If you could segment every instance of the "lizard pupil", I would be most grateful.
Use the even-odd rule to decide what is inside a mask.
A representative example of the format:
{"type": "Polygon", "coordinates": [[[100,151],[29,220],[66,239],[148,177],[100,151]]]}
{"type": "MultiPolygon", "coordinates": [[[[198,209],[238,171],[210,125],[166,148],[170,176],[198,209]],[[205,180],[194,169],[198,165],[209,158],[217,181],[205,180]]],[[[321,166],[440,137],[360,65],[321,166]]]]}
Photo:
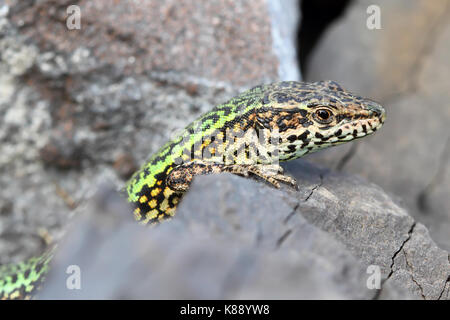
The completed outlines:
{"type": "Polygon", "coordinates": [[[318,109],[316,113],[319,119],[323,120],[327,120],[329,119],[331,115],[329,111],[325,109],[318,109]]]}

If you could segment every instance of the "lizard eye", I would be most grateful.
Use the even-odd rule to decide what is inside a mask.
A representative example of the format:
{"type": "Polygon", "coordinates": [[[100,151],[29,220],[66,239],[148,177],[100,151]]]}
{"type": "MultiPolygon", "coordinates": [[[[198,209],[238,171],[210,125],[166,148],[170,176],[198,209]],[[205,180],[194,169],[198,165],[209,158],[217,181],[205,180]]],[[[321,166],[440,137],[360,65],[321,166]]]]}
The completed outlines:
{"type": "Polygon", "coordinates": [[[322,108],[315,111],[314,116],[315,120],[319,122],[320,123],[325,124],[330,123],[333,119],[333,115],[331,111],[327,109],[323,108],[322,108]]]}

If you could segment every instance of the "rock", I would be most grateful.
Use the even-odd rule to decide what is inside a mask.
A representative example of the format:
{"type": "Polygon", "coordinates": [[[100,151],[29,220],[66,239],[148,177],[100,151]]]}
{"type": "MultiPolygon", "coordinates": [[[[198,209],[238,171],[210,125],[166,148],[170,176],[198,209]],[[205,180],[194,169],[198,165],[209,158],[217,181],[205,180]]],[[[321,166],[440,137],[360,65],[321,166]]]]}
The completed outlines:
{"type": "MultiPolygon", "coordinates": [[[[206,1],[200,5],[191,1],[152,1],[143,3],[127,0],[111,6],[110,1],[76,1],[80,10],[80,29],[69,30],[66,23],[69,16],[67,10],[73,0],[28,2],[13,0],[0,5],[0,188],[0,263],[21,261],[43,249],[44,245],[41,235],[45,234],[57,239],[76,207],[94,193],[97,182],[107,178],[118,188],[147,157],[199,115],[248,87],[277,80],[279,76],[297,77],[293,39],[296,17],[294,9],[290,9],[291,19],[277,19],[276,10],[264,0],[240,3],[223,0],[206,1]]],[[[283,1],[281,8],[293,8],[295,1],[283,1]]]]}
{"type": "Polygon", "coordinates": [[[438,248],[430,238],[424,227],[413,219],[378,187],[359,178],[331,172],[314,167],[301,160],[285,167],[301,184],[298,192],[285,187],[277,190],[263,183],[227,174],[197,177],[191,189],[182,202],[175,218],[154,228],[144,228],[136,226],[127,210],[118,205],[112,193],[102,187],[103,193],[74,225],[61,246],[40,298],[80,299],[91,298],[104,299],[117,298],[216,299],[331,299],[448,299],[448,277],[450,273],[448,253],[438,248]],[[65,286],[67,277],[65,270],[72,263],[80,267],[82,290],[67,290],[65,286]],[[367,286],[369,265],[380,267],[383,278],[381,290],[370,290],[367,286]],[[408,258],[408,263],[400,261],[404,256],[408,258]]]}
{"type": "Polygon", "coordinates": [[[298,1],[294,0],[268,0],[267,2],[272,24],[272,36],[274,49],[274,53],[277,55],[279,63],[278,74],[280,80],[294,80],[299,81],[301,78],[298,62],[297,52],[295,43],[297,35],[297,28],[300,18],[299,19],[300,10],[298,1]]]}
{"type": "MultiPolygon", "coordinates": [[[[0,6],[0,188],[0,263],[23,260],[44,246],[42,239],[58,238],[72,216],[78,216],[62,243],[40,298],[272,298],[449,299],[448,253],[436,246],[423,225],[409,216],[400,205],[378,187],[356,177],[315,168],[300,161],[286,167],[301,182],[299,193],[289,189],[275,190],[261,183],[225,175],[198,178],[179,210],[177,218],[156,228],[142,228],[136,225],[126,206],[113,193],[132,170],[134,163],[140,163],[177,131],[203,112],[250,86],[284,77],[296,77],[291,28],[295,23],[282,12],[292,13],[294,2],[287,0],[280,4],[261,0],[240,4],[216,0],[199,7],[188,1],[153,1],[143,5],[125,0],[112,7],[108,1],[79,1],[82,22],[80,30],[66,30],[68,0],[57,2],[46,0],[30,3],[14,0],[0,6]],[[82,290],[68,290],[66,270],[71,264],[81,267],[82,290]],[[379,267],[384,278],[381,291],[367,289],[369,266],[379,267]],[[97,191],[98,181],[109,181],[95,201],[84,203],[97,191]]],[[[399,101],[398,113],[390,112],[386,128],[374,137],[366,139],[355,155],[338,167],[365,175],[391,192],[403,196],[416,218],[420,217],[415,205],[420,192],[431,221],[440,221],[441,231],[430,234],[444,244],[448,201],[444,201],[447,188],[445,140],[437,136],[447,122],[446,97],[446,33],[442,33],[420,69],[415,95],[399,101]],[[393,156],[402,151],[409,158],[398,161],[393,156]],[[385,141],[398,141],[400,136],[402,144],[390,145],[385,141]],[[425,125],[420,120],[422,116],[433,121],[425,125]],[[436,153],[443,154],[440,161],[433,160],[436,153]],[[434,111],[423,113],[424,104],[434,111]],[[439,151],[427,152],[423,145],[439,151]],[[411,131],[411,122],[420,129],[411,131]]],[[[375,92],[405,92],[397,77],[417,70],[409,65],[427,45],[415,35],[407,40],[411,55],[393,71],[394,80],[375,92]]],[[[420,2],[423,6],[425,33],[429,21],[442,21],[444,9],[420,2]]],[[[369,80],[358,78],[357,84],[373,84],[375,77],[365,65],[360,72],[369,70],[369,80]]],[[[350,86],[356,93],[365,94],[364,87],[350,86]]],[[[389,64],[381,70],[392,71],[389,64]]],[[[438,224],[428,224],[434,231],[438,224]]]]}
{"type": "Polygon", "coordinates": [[[403,0],[392,2],[364,0],[352,3],[343,17],[328,30],[312,54],[308,72],[305,76],[308,80],[334,79],[339,81],[344,87],[348,87],[364,96],[373,97],[380,100],[385,100],[400,94],[414,86],[415,76],[420,68],[421,59],[424,58],[424,51],[430,50],[442,27],[449,21],[446,17],[447,1],[441,0],[432,2],[424,0],[403,0]],[[381,29],[368,29],[367,22],[374,11],[367,12],[370,5],[377,5],[380,10],[381,29]]]}
{"type": "MultiPolygon", "coordinates": [[[[392,279],[397,285],[408,289],[418,297],[426,299],[439,299],[448,295],[448,278],[450,274],[449,253],[439,248],[431,238],[427,230],[422,224],[417,222],[394,200],[376,185],[369,183],[358,177],[329,172],[323,172],[321,184],[311,195],[303,206],[299,207],[299,211],[305,215],[306,219],[322,229],[332,233],[339,240],[357,257],[362,260],[364,266],[379,265],[388,282],[392,279]],[[396,262],[401,255],[412,262],[404,263],[396,262]],[[409,277],[401,278],[401,274],[409,277]]],[[[302,166],[298,167],[301,161],[287,166],[297,180],[304,178],[303,172],[311,170],[302,166]]]]}
{"type": "Polygon", "coordinates": [[[332,25],[311,56],[309,71],[305,78],[309,81],[320,79],[335,79],[356,93],[378,100],[387,110],[387,120],[382,130],[374,136],[352,145],[344,145],[324,153],[313,155],[309,159],[323,165],[366,177],[370,181],[375,182],[388,192],[400,198],[416,220],[426,225],[432,238],[443,248],[450,251],[450,201],[447,194],[450,189],[450,147],[448,125],[450,118],[450,110],[446,101],[450,100],[448,71],[450,67],[449,55],[450,27],[448,16],[450,9],[447,1],[402,0],[393,2],[377,1],[359,1],[352,3],[344,17],[332,25]],[[369,16],[366,11],[369,5],[378,5],[381,13],[381,30],[369,30],[366,26],[366,20],[369,16]]]}
{"type": "Polygon", "coordinates": [[[94,68],[112,65],[125,76],[143,74],[150,71],[173,72],[181,73],[191,77],[204,78],[213,82],[224,81],[232,84],[247,85],[259,84],[263,79],[269,80],[277,77],[277,61],[272,51],[271,26],[266,1],[258,1],[235,4],[226,1],[216,0],[206,2],[199,5],[190,1],[157,1],[138,3],[131,1],[123,1],[113,6],[107,1],[80,1],[76,3],[80,10],[80,29],[68,30],[65,23],[55,23],[52,18],[58,18],[65,22],[67,8],[73,2],[65,0],[56,4],[50,1],[44,1],[39,4],[25,6],[18,11],[19,4],[12,7],[11,21],[18,25],[22,20],[25,25],[23,30],[27,37],[47,48],[53,47],[55,52],[62,52],[63,57],[85,46],[95,60],[94,68]]]}

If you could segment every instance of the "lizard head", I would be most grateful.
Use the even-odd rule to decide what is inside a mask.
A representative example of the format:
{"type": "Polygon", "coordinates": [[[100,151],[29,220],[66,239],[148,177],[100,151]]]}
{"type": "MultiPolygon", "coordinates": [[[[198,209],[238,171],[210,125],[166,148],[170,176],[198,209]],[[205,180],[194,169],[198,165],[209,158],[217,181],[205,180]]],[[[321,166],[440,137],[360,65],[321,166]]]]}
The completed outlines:
{"type": "Polygon", "coordinates": [[[261,106],[257,112],[256,120],[259,125],[267,129],[278,129],[280,135],[279,154],[280,160],[286,160],[293,159],[324,148],[340,144],[372,134],[382,126],[385,120],[385,111],[381,105],[369,99],[357,96],[343,89],[340,85],[333,81],[321,81],[313,83],[306,83],[289,81],[272,84],[268,86],[262,99],[261,106]]]}

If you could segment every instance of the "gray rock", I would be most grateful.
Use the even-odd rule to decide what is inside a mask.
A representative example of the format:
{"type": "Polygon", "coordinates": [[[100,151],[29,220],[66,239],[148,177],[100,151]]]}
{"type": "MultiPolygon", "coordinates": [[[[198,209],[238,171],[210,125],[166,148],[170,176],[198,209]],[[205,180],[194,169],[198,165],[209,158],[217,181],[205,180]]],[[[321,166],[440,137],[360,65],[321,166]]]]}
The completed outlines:
{"type": "MultiPolygon", "coordinates": [[[[68,31],[63,23],[70,0],[29,2],[13,0],[0,7],[0,217],[0,263],[22,260],[43,247],[42,239],[59,238],[71,215],[80,215],[62,242],[41,298],[276,298],[449,299],[448,253],[438,248],[430,238],[425,228],[379,188],[353,176],[329,172],[298,162],[287,167],[301,182],[299,193],[286,188],[279,191],[259,183],[233,176],[201,177],[195,181],[192,190],[181,205],[177,218],[156,228],[141,228],[134,223],[127,207],[111,191],[170,136],[202,112],[234,95],[245,87],[276,79],[293,65],[292,46],[273,46],[273,32],[278,29],[285,40],[292,36],[291,29],[269,22],[269,13],[274,14],[263,0],[235,6],[216,0],[196,11],[191,2],[154,1],[137,9],[134,1],[123,1],[112,7],[108,1],[82,1],[82,29],[68,31]],[[385,276],[381,291],[366,289],[368,265],[378,265],[385,276]],[[67,290],[68,265],[79,265],[82,272],[82,290],[67,290]],[[97,189],[98,181],[111,181],[95,202],[84,203],[97,189]],[[284,61],[276,47],[290,48],[284,61]]],[[[402,177],[397,186],[411,185],[411,192],[401,194],[409,204],[423,186],[431,185],[426,197],[434,216],[445,216],[448,202],[439,202],[446,194],[446,183],[429,177],[444,176],[445,169],[429,174],[439,166],[421,153],[407,159],[420,159],[422,167],[406,166],[381,156],[401,150],[422,150],[412,143],[418,141],[437,150],[445,150],[436,133],[441,132],[446,110],[441,109],[447,93],[445,82],[446,45],[442,40],[424,64],[420,80],[423,96],[417,105],[430,104],[440,116],[432,126],[424,128],[424,140],[400,130],[404,145],[396,145],[386,151],[374,142],[380,135],[364,140],[364,161],[357,161],[361,173],[384,187],[384,177],[394,177],[386,163],[396,163],[394,174],[402,177]],[[420,188],[413,184],[411,172],[419,173],[420,188]]],[[[442,10],[426,5],[427,21],[432,21],[442,10]]],[[[390,120],[394,124],[401,120],[404,110],[390,120]]],[[[395,75],[411,69],[400,65],[395,75]]],[[[413,42],[413,48],[423,48],[423,42],[413,42]]],[[[390,134],[380,144],[396,140],[390,134]]],[[[359,78],[358,83],[372,84],[359,78]]]]}
{"type": "Polygon", "coordinates": [[[278,58],[279,63],[278,74],[280,80],[293,80],[297,81],[301,80],[300,69],[298,63],[298,59],[296,47],[297,29],[300,22],[299,12],[300,14],[299,2],[295,0],[267,0],[269,13],[270,13],[272,26],[272,35],[274,51],[278,58]]]}
{"type": "Polygon", "coordinates": [[[61,246],[40,298],[107,298],[254,299],[315,299],[448,299],[448,277],[450,273],[448,253],[438,248],[430,238],[425,228],[413,220],[409,215],[378,187],[359,178],[331,172],[314,167],[303,161],[296,161],[285,168],[299,180],[300,188],[298,192],[286,187],[277,190],[263,183],[226,174],[199,177],[195,179],[191,189],[180,205],[176,217],[169,222],[152,228],[142,228],[133,224],[128,210],[116,206],[113,194],[104,188],[103,196],[97,198],[96,206],[87,208],[82,218],[74,224],[61,246]],[[68,290],[65,286],[68,275],[64,272],[70,263],[80,266],[82,274],[82,290],[68,290]],[[369,279],[368,269],[370,265],[380,267],[382,278],[382,290],[369,290],[367,286],[369,279]]]}
{"type": "Polygon", "coordinates": [[[310,64],[305,78],[312,80],[333,79],[363,95],[381,100],[387,100],[414,88],[417,74],[420,69],[422,61],[427,55],[427,51],[431,49],[442,30],[442,26],[448,24],[447,14],[449,9],[447,0],[430,1],[422,0],[402,0],[389,2],[380,0],[360,0],[352,3],[342,18],[329,28],[315,50],[311,54],[310,64]],[[368,13],[368,8],[373,5],[379,6],[381,29],[370,29],[366,24],[373,12],[368,13]]]}
{"type": "MultiPolygon", "coordinates": [[[[425,299],[436,299],[445,297],[445,287],[448,283],[450,272],[449,256],[448,252],[439,248],[434,242],[423,225],[417,222],[400,206],[379,187],[358,177],[329,172],[323,172],[322,177],[322,182],[303,205],[299,207],[299,211],[310,221],[322,229],[332,233],[339,240],[357,257],[362,260],[364,266],[373,265],[380,266],[385,278],[415,293],[417,297],[421,297],[425,299]],[[409,257],[410,262],[401,263],[398,259],[402,256],[409,257]]],[[[296,178],[300,180],[304,177],[303,172],[311,169],[302,167],[300,161],[287,166],[296,178]]]]}
{"type": "Polygon", "coordinates": [[[356,144],[340,146],[326,153],[311,155],[312,161],[351,173],[363,176],[379,185],[388,192],[401,198],[408,210],[415,219],[427,226],[433,239],[443,248],[450,251],[450,201],[448,195],[450,188],[450,148],[448,124],[450,120],[450,109],[447,102],[450,98],[449,56],[450,48],[450,26],[448,1],[405,0],[388,2],[387,1],[354,1],[344,16],[331,27],[312,54],[311,63],[308,67],[309,73],[304,77],[308,80],[333,79],[355,92],[380,101],[387,111],[387,120],[382,130],[375,135],[356,144]],[[369,5],[378,5],[381,11],[381,30],[371,30],[366,27],[366,21],[369,16],[366,11],[369,5]]]}
{"type": "Polygon", "coordinates": [[[191,1],[153,1],[142,3],[124,0],[111,7],[110,1],[76,1],[81,10],[81,29],[68,30],[66,26],[67,8],[73,1],[26,1],[12,0],[0,5],[0,189],[0,263],[21,261],[43,249],[45,240],[59,237],[74,209],[94,193],[97,182],[107,179],[118,187],[155,151],[177,132],[202,113],[227,100],[247,87],[277,80],[282,68],[296,73],[292,40],[295,15],[290,20],[270,19],[268,2],[260,0],[238,4],[223,0],[206,1],[201,5],[191,1]],[[290,49],[282,52],[274,50],[273,28],[281,31],[276,46],[290,49]]]}

